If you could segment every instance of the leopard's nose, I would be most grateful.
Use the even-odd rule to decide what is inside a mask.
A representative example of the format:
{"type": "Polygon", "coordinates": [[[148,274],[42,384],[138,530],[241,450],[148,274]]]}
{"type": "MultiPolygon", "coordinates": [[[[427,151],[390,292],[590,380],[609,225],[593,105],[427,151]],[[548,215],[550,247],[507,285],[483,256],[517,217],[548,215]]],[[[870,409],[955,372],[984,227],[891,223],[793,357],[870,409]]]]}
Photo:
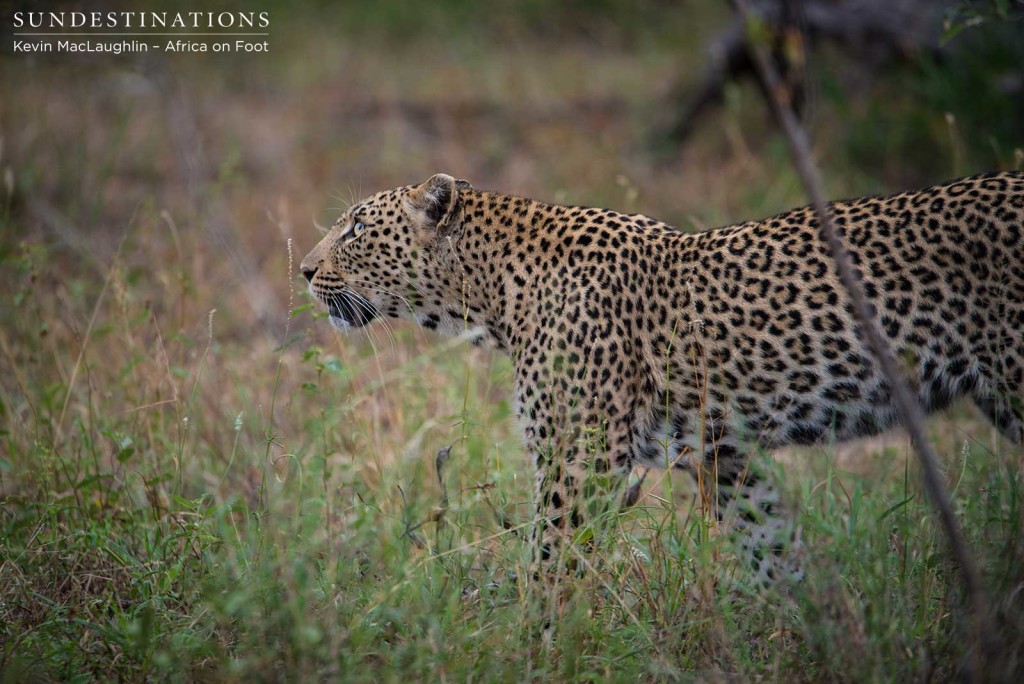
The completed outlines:
{"type": "Polygon", "coordinates": [[[318,267],[310,267],[304,265],[300,267],[301,274],[305,277],[308,282],[311,282],[318,270],[318,267]]]}

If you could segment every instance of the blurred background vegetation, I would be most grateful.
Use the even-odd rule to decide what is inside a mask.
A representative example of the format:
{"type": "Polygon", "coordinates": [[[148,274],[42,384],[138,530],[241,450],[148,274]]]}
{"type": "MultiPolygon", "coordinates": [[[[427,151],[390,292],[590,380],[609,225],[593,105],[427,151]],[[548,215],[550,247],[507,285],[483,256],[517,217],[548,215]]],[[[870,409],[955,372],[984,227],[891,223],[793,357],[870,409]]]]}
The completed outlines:
{"type": "MultiPolygon", "coordinates": [[[[688,0],[348,1],[341,3],[258,3],[271,17],[269,54],[13,55],[8,18],[0,31],[0,539],[0,671],[5,679],[450,679],[605,678],[941,679],[977,671],[958,592],[902,438],[782,454],[779,477],[801,508],[814,568],[804,586],[785,596],[745,589],[727,548],[697,515],[688,483],[663,480],[598,551],[607,568],[584,577],[565,603],[538,600],[531,583],[508,581],[530,555],[523,538],[503,529],[528,524],[531,479],[509,406],[509,363],[458,341],[440,341],[411,326],[371,327],[366,334],[339,338],[318,315],[295,275],[297,262],[349,201],[445,171],[484,189],[652,215],[690,231],[763,216],[806,202],[756,82],[725,78],[721,94],[681,140],[670,136],[708,69],[710,48],[734,20],[728,4],[688,0]],[[451,443],[445,510],[433,457],[451,443]],[[554,618],[564,626],[556,640],[544,639],[538,626],[554,618]]],[[[799,67],[805,120],[833,197],[906,189],[984,170],[1021,168],[1024,139],[1024,27],[1012,2],[948,3],[922,40],[876,58],[828,39],[788,42],[784,55],[799,67]]],[[[1020,667],[1022,625],[1021,455],[965,410],[932,423],[966,527],[979,552],[1009,652],[1007,668],[1020,667]]],[[[14,10],[83,9],[22,2],[14,10]]],[[[120,3],[114,9],[176,9],[120,3]]],[[[240,9],[218,1],[201,9],[240,9]]]]}

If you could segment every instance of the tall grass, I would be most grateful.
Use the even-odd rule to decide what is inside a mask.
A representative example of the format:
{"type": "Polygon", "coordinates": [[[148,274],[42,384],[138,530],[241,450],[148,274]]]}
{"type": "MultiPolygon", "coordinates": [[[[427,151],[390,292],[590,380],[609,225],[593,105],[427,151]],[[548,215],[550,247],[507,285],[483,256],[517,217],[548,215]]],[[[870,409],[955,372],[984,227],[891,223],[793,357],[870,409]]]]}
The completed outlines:
{"type": "MultiPolygon", "coordinates": [[[[693,493],[680,485],[672,498],[659,498],[657,487],[635,508],[615,517],[579,578],[568,579],[560,604],[529,580],[528,478],[504,405],[489,398],[508,370],[451,343],[430,358],[408,351],[408,333],[399,333],[395,352],[367,353],[368,343],[338,347],[339,356],[300,344],[239,357],[242,348],[221,346],[206,326],[161,341],[145,304],[130,305],[116,296],[101,310],[82,362],[82,388],[74,389],[64,428],[57,422],[72,378],[62,344],[15,359],[5,331],[5,359],[18,384],[4,387],[5,432],[2,587],[3,670],[7,679],[179,677],[256,678],[606,678],[715,677],[729,673],[804,680],[950,678],[971,664],[963,662],[968,629],[941,539],[916,486],[905,445],[866,459],[861,477],[832,468],[827,457],[811,458],[796,478],[775,473],[799,504],[808,553],[806,582],[786,593],[747,586],[726,541],[709,538],[700,516],[686,516],[693,493]],[[441,472],[449,498],[443,512],[434,455],[449,440],[455,445],[441,472]],[[271,383],[251,382],[257,367],[268,381],[284,366],[276,396],[271,383]],[[558,623],[556,640],[543,638],[547,619],[558,623]]],[[[1018,459],[970,439],[950,439],[950,482],[998,603],[1013,653],[1020,647],[1021,477],[1018,459]]],[[[39,321],[29,296],[23,321],[39,321]]],[[[116,294],[124,284],[114,272],[110,286],[116,294]]]]}

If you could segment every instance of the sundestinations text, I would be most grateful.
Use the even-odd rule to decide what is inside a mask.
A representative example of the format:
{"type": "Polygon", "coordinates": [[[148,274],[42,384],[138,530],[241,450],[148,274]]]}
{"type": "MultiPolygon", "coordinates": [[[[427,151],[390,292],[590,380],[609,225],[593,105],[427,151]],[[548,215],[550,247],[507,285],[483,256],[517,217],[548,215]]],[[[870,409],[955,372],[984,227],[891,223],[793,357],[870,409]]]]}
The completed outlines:
{"type": "Polygon", "coordinates": [[[118,11],[98,12],[64,11],[52,12],[17,11],[13,16],[13,25],[15,29],[27,28],[38,29],[59,29],[72,28],[76,29],[125,28],[149,29],[162,28],[210,28],[268,28],[270,24],[269,12],[216,12],[194,11],[181,12],[139,11],[118,11]]]}

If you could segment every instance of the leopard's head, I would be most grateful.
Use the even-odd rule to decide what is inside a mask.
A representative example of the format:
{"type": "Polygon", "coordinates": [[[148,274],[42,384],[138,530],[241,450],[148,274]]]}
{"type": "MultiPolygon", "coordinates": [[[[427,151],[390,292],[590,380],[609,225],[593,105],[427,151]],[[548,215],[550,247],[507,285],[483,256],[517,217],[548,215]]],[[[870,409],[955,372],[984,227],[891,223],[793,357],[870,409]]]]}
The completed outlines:
{"type": "Polygon", "coordinates": [[[359,328],[379,317],[417,319],[430,314],[431,307],[442,307],[447,298],[448,276],[442,266],[447,245],[462,221],[460,193],[473,189],[468,183],[445,174],[437,174],[421,184],[401,187],[379,193],[356,203],[339,218],[325,236],[302,261],[300,269],[316,299],[326,305],[332,324],[343,332],[359,328]]]}

